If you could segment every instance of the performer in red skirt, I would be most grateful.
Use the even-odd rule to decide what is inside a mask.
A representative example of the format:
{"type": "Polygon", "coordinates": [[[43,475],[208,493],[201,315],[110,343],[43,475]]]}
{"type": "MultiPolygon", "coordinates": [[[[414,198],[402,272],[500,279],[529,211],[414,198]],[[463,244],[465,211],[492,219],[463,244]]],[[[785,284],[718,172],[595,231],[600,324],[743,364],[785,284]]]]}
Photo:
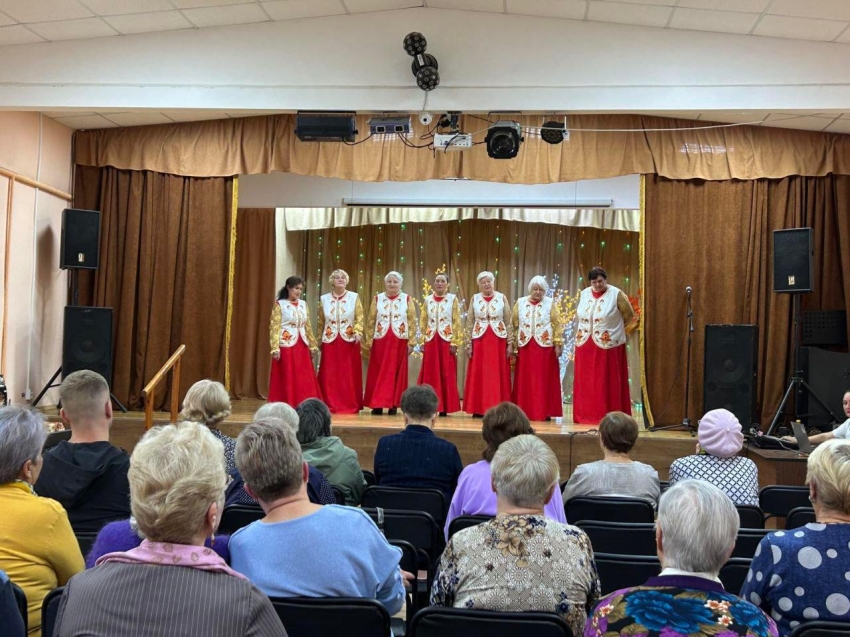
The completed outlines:
{"type": "Polygon", "coordinates": [[[421,311],[420,324],[424,333],[424,352],[417,384],[428,384],[434,389],[438,397],[438,411],[440,416],[446,416],[450,412],[460,411],[459,395],[457,385],[457,347],[462,343],[459,303],[456,295],[447,292],[449,282],[447,273],[439,272],[435,277],[433,286],[434,292],[425,299],[421,311]]]}
{"type": "Polygon", "coordinates": [[[480,292],[474,295],[468,314],[466,328],[469,338],[468,344],[469,359],[464,394],[464,411],[475,416],[482,416],[490,407],[510,399],[511,394],[509,358],[513,349],[513,338],[510,305],[505,295],[494,290],[494,274],[484,270],[477,277],[480,292]]]}
{"type": "Polygon", "coordinates": [[[637,317],[625,293],[607,282],[607,272],[602,267],[594,267],[587,276],[591,286],[582,291],[576,312],[577,322],[573,401],[573,419],[575,423],[596,424],[610,411],[620,411],[631,415],[631,401],[628,380],[628,365],[626,347],[626,336],[636,327],[637,317]]]}
{"type": "Polygon", "coordinates": [[[329,278],[333,291],[321,296],[318,317],[318,331],[321,335],[321,360],[318,379],[324,401],[332,413],[357,413],[363,408],[362,391],[362,371],[360,345],[363,332],[363,309],[358,294],[346,290],[350,277],[344,270],[336,269],[329,278]]]}
{"type": "Polygon", "coordinates": [[[553,417],[560,417],[563,413],[559,360],[562,349],[562,327],[557,305],[552,297],[545,295],[549,287],[545,277],[534,276],[528,286],[529,296],[518,299],[513,310],[513,325],[517,346],[517,352],[512,399],[526,414],[530,420],[549,420],[553,417]]]}
{"type": "Polygon", "coordinates": [[[403,279],[400,273],[393,271],[384,276],[386,292],[378,294],[373,298],[368,319],[364,349],[371,352],[367,376],[364,403],[373,410],[371,414],[380,415],[386,407],[390,416],[396,414],[401,401],[401,396],[408,386],[408,357],[415,343],[417,327],[415,309],[409,295],[400,291],[403,279]]]}
{"type": "Polygon", "coordinates": [[[270,343],[273,360],[271,367],[268,397],[268,402],[283,402],[296,406],[306,399],[322,397],[314,369],[310,351],[317,351],[316,339],[313,334],[306,302],[301,299],[304,283],[300,277],[292,276],[286,280],[284,287],[278,292],[278,300],[272,310],[270,332],[270,343]]]}

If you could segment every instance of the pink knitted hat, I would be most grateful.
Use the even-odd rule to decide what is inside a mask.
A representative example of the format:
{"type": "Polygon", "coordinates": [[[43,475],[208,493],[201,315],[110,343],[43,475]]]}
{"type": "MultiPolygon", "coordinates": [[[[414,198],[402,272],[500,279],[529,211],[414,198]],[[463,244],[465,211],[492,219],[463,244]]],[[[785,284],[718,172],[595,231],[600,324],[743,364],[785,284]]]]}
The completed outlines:
{"type": "Polygon", "coordinates": [[[699,422],[698,438],[701,448],[711,455],[724,458],[734,456],[741,450],[743,443],[742,427],[736,416],[726,409],[716,409],[706,413],[699,422]]]}

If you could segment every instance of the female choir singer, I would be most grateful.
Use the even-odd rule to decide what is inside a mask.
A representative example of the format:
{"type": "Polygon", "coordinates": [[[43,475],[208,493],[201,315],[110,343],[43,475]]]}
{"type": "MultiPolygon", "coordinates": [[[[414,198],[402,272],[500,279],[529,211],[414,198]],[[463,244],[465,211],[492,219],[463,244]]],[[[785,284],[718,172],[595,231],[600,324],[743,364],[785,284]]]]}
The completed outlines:
{"type": "Polygon", "coordinates": [[[434,278],[433,293],[425,298],[421,311],[420,324],[424,332],[424,352],[417,384],[427,384],[433,387],[438,397],[438,411],[440,416],[447,416],[447,413],[460,411],[460,405],[457,384],[457,348],[462,341],[459,304],[456,295],[447,292],[449,280],[448,273],[438,272],[434,278]]]}
{"type": "Polygon", "coordinates": [[[295,406],[308,398],[321,398],[322,394],[317,381],[310,352],[317,350],[317,343],[313,333],[306,302],[301,299],[305,281],[298,276],[289,276],[277,296],[277,301],[272,310],[270,330],[270,346],[273,359],[271,367],[268,397],[268,402],[284,402],[295,406]]]}
{"type": "Polygon", "coordinates": [[[522,409],[530,420],[546,420],[563,415],[559,359],[562,349],[562,329],[559,311],[554,299],[546,294],[549,288],[545,277],[537,275],[530,280],[528,288],[529,295],[521,298],[515,303],[513,311],[513,326],[516,337],[517,351],[512,401],[522,409]]]}

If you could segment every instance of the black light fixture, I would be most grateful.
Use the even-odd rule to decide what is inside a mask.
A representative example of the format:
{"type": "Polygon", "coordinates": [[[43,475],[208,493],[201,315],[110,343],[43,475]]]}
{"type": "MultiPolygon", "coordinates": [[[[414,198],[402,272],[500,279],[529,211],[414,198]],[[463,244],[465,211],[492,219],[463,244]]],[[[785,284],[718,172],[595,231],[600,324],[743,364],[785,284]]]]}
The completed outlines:
{"type": "Polygon", "coordinates": [[[552,121],[546,121],[539,132],[543,141],[550,144],[556,145],[564,141],[567,135],[566,130],[566,124],[562,122],[552,121]]]}
{"type": "Polygon", "coordinates": [[[357,133],[355,121],[355,114],[351,112],[311,112],[299,111],[296,115],[296,124],[295,133],[298,139],[303,142],[353,142],[357,133]]]}
{"type": "Polygon", "coordinates": [[[421,33],[415,32],[411,32],[404,38],[403,47],[408,54],[414,57],[411,68],[413,74],[416,78],[417,84],[423,91],[430,91],[437,87],[440,83],[439,66],[436,58],[432,55],[425,53],[427,46],[427,42],[425,38],[421,33]]]}
{"type": "Polygon", "coordinates": [[[510,159],[517,156],[521,142],[524,140],[520,124],[514,121],[501,120],[494,123],[489,129],[485,139],[487,147],[488,156],[494,159],[510,159]]]}

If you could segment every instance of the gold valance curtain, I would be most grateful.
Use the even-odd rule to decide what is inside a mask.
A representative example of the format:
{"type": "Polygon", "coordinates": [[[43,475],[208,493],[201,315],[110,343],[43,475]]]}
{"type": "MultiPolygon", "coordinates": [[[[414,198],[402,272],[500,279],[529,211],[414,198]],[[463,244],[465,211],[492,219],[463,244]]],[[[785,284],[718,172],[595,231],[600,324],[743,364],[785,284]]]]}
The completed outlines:
{"type": "MultiPolygon", "coordinates": [[[[490,160],[483,143],[463,152],[437,152],[409,147],[396,137],[376,138],[352,146],[339,143],[300,143],[295,136],[295,115],[285,114],[260,117],[76,132],[75,137],[75,162],[79,165],[150,171],[194,177],[229,176],[277,171],[361,181],[413,181],[454,178],[510,183],[534,184],[605,178],[631,174],[656,174],[672,179],[699,179],[712,180],[778,178],[794,175],[850,174],[850,136],[754,126],[696,129],[709,123],[635,115],[568,115],[569,140],[552,147],[537,136],[527,133],[518,157],[509,161],[490,160]]],[[[478,116],[461,116],[461,128],[482,142],[488,123],[478,116]]],[[[425,144],[428,131],[414,121],[411,144],[425,144]]],[[[358,140],[367,137],[369,115],[357,115],[358,140]]],[[[541,116],[521,116],[523,126],[541,127],[541,116]]]]}

